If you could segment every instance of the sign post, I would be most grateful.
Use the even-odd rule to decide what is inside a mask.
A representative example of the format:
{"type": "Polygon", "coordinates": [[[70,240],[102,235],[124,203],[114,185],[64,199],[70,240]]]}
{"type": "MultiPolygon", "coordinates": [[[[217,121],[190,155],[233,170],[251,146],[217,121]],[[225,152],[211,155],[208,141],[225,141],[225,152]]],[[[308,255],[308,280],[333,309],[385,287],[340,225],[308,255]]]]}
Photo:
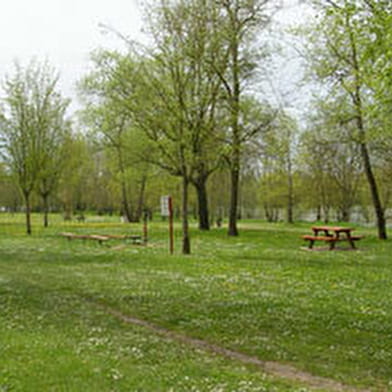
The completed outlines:
{"type": "Polygon", "coordinates": [[[169,244],[170,254],[173,254],[174,250],[174,240],[173,219],[173,208],[172,197],[170,196],[162,196],[161,199],[161,215],[169,218],[169,244]]]}

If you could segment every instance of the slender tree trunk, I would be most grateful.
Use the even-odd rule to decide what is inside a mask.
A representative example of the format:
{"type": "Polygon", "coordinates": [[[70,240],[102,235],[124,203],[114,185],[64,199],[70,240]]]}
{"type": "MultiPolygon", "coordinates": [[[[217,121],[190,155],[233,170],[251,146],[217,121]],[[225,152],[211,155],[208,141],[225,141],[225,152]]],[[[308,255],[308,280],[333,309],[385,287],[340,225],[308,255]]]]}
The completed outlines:
{"type": "Polygon", "coordinates": [[[229,219],[228,236],[238,236],[237,219],[239,191],[239,168],[235,167],[231,169],[231,181],[230,200],[229,219]]]}
{"type": "Polygon", "coordinates": [[[120,180],[121,182],[120,187],[121,185],[122,202],[122,206],[123,214],[124,214],[127,221],[127,222],[131,222],[132,220],[132,214],[130,210],[128,200],[126,186],[125,175],[125,171],[122,154],[121,148],[117,148],[119,164],[119,167],[121,179],[120,180]]]}
{"type": "Polygon", "coordinates": [[[73,211],[72,210],[72,203],[68,201],[67,200],[64,204],[64,220],[67,221],[71,220],[73,211]]]}
{"type": "MultiPolygon", "coordinates": [[[[239,121],[240,111],[240,96],[241,92],[240,87],[240,75],[239,52],[239,43],[236,37],[231,43],[230,53],[231,52],[232,67],[231,71],[232,75],[232,93],[230,99],[232,138],[231,169],[231,183],[230,204],[229,219],[228,236],[238,236],[237,219],[239,192],[239,184],[241,156],[241,150],[240,127],[239,121]]],[[[239,15],[235,15],[236,19],[239,15]]]]}
{"type": "Polygon", "coordinates": [[[329,205],[325,204],[323,207],[324,217],[324,223],[327,224],[329,223],[330,217],[330,209],[329,205]]]}
{"type": "Polygon", "coordinates": [[[376,217],[377,222],[378,234],[379,239],[387,239],[386,224],[385,214],[380,198],[376,180],[371,166],[370,159],[367,147],[365,143],[361,143],[361,152],[364,163],[365,172],[369,185],[376,217]]]}
{"type": "Polygon", "coordinates": [[[386,226],[385,212],[382,205],[376,180],[373,172],[368,149],[367,147],[363,113],[363,107],[361,89],[362,84],[359,76],[361,73],[361,68],[358,59],[356,42],[353,31],[351,29],[349,16],[347,16],[346,22],[350,29],[350,40],[352,55],[352,63],[354,70],[354,77],[355,89],[353,93],[351,94],[354,106],[357,112],[356,120],[359,133],[360,143],[359,142],[361,154],[363,160],[365,172],[369,186],[377,221],[378,235],[379,239],[387,239],[386,226]]]}
{"type": "Polygon", "coordinates": [[[141,181],[141,183],[139,193],[138,203],[136,215],[135,217],[138,222],[139,222],[143,214],[144,198],[147,181],[147,176],[145,175],[143,175],[141,181]]]}
{"type": "Polygon", "coordinates": [[[356,86],[354,98],[354,102],[357,112],[356,123],[357,121],[357,128],[359,132],[360,142],[360,149],[366,176],[369,186],[376,217],[379,239],[387,239],[386,226],[385,212],[382,205],[378,188],[376,179],[373,172],[369,153],[365,139],[366,141],[365,129],[362,112],[362,103],[359,80],[356,80],[356,86]]]}
{"type": "Polygon", "coordinates": [[[350,209],[347,207],[343,207],[341,210],[341,220],[344,222],[349,222],[350,220],[350,209]]]}
{"type": "Polygon", "coordinates": [[[344,189],[343,187],[343,197],[339,207],[340,213],[340,217],[341,221],[346,222],[350,222],[352,203],[352,197],[351,199],[352,192],[348,189],[344,189]]]}
{"type": "Polygon", "coordinates": [[[49,225],[48,215],[49,213],[49,204],[48,200],[49,198],[49,194],[46,193],[41,195],[42,196],[44,213],[44,226],[46,229],[49,225]]]}
{"type": "Polygon", "coordinates": [[[189,234],[188,211],[188,189],[189,181],[186,175],[184,173],[183,177],[182,190],[182,232],[183,236],[182,249],[182,254],[191,254],[190,238],[189,234]]]}
{"type": "Polygon", "coordinates": [[[287,182],[288,188],[288,193],[287,214],[287,222],[291,224],[294,223],[293,214],[294,199],[293,190],[293,183],[292,166],[291,157],[289,152],[288,165],[288,174],[287,178],[288,184],[287,182]]]}
{"type": "Polygon", "coordinates": [[[319,205],[317,205],[316,214],[316,219],[317,221],[321,221],[321,206],[319,205]]]}
{"type": "Polygon", "coordinates": [[[357,110],[357,127],[359,131],[360,141],[360,149],[365,171],[366,176],[369,186],[375,212],[377,224],[378,231],[378,235],[379,239],[387,239],[386,225],[385,212],[382,205],[380,197],[376,179],[373,172],[368,149],[365,140],[366,138],[365,133],[365,129],[362,114],[362,102],[360,92],[359,83],[357,80],[357,85],[356,89],[354,102],[356,106],[357,110]]]}
{"type": "Polygon", "coordinates": [[[268,206],[266,205],[264,205],[264,209],[265,217],[267,221],[268,222],[272,222],[271,214],[268,206]]]}
{"type": "Polygon", "coordinates": [[[24,193],[23,191],[25,201],[26,213],[26,231],[28,235],[30,235],[32,234],[31,221],[31,213],[30,196],[30,192],[26,191],[24,193]]]}
{"type": "Polygon", "coordinates": [[[234,115],[233,124],[233,128],[236,127],[237,129],[233,130],[233,141],[231,162],[230,175],[231,180],[230,199],[229,217],[228,236],[239,236],[237,225],[238,213],[239,189],[240,177],[240,146],[238,124],[238,113],[234,115]]]}
{"type": "Polygon", "coordinates": [[[198,202],[198,210],[199,230],[210,230],[209,211],[206,182],[207,184],[207,177],[201,176],[193,183],[196,190],[198,202]]]}
{"type": "Polygon", "coordinates": [[[129,206],[127,197],[126,186],[125,181],[121,180],[121,184],[122,200],[122,211],[128,223],[132,221],[132,215],[129,206]]]}

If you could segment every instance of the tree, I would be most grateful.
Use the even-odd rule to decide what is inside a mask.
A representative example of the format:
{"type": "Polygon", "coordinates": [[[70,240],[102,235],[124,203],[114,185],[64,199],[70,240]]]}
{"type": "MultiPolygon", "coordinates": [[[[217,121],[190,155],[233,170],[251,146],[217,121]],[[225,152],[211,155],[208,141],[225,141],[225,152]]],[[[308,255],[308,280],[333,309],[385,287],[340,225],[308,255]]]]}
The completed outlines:
{"type": "Polygon", "coordinates": [[[171,78],[170,84],[174,87],[175,107],[183,120],[180,120],[181,126],[186,128],[189,138],[187,142],[189,171],[187,175],[190,183],[194,185],[197,193],[198,203],[199,228],[203,230],[209,230],[209,215],[207,191],[207,182],[209,177],[218,166],[221,159],[220,149],[223,129],[217,118],[221,95],[221,81],[215,71],[215,66],[220,67],[224,61],[220,43],[219,36],[216,32],[220,21],[218,12],[213,3],[203,0],[182,1],[173,2],[162,1],[157,16],[156,22],[152,30],[157,48],[155,59],[171,78]]]}
{"type": "Polygon", "coordinates": [[[89,204],[97,191],[93,186],[94,177],[96,173],[95,166],[97,166],[93,148],[86,136],[81,133],[76,133],[68,136],[64,143],[64,149],[67,153],[67,162],[62,171],[58,186],[58,197],[62,205],[64,212],[64,220],[70,220],[75,210],[84,211],[89,204]]]}
{"type": "Polygon", "coordinates": [[[81,120],[86,125],[97,144],[106,155],[107,160],[113,173],[113,177],[119,185],[121,197],[121,209],[125,219],[129,222],[139,221],[143,213],[146,187],[152,165],[148,162],[155,150],[151,143],[137,124],[134,112],[129,110],[128,97],[133,94],[133,83],[137,83],[133,76],[133,67],[138,64],[129,56],[109,51],[97,51],[92,56],[94,67],[93,71],[82,80],[79,85],[80,92],[84,100],[85,108],[81,113],[81,120]]]}
{"type": "Polygon", "coordinates": [[[276,210],[279,206],[286,209],[286,217],[288,223],[293,223],[294,198],[294,158],[297,129],[297,125],[294,119],[281,110],[275,117],[269,126],[260,137],[262,146],[262,159],[261,163],[262,167],[263,175],[262,181],[267,189],[262,189],[262,192],[266,194],[264,198],[264,204],[267,217],[271,217],[276,216],[276,210]],[[270,203],[274,212],[268,212],[270,203]]]}
{"type": "Polygon", "coordinates": [[[308,179],[307,195],[313,197],[313,207],[317,208],[319,221],[323,211],[324,221],[329,222],[331,209],[334,208],[338,210],[339,220],[349,221],[352,208],[358,200],[359,187],[363,174],[362,164],[359,146],[352,138],[354,124],[342,120],[350,113],[344,111],[351,108],[345,104],[345,99],[341,100],[336,97],[333,103],[316,102],[313,116],[309,116],[308,129],[302,134],[301,143],[302,172],[304,177],[308,179]],[[314,191],[310,192],[311,187],[314,191]]]}
{"type": "Polygon", "coordinates": [[[182,180],[182,212],[183,254],[190,254],[190,244],[188,219],[189,185],[194,184],[199,196],[199,212],[203,212],[200,222],[202,228],[209,228],[206,192],[206,181],[216,166],[216,161],[220,159],[219,140],[216,136],[220,129],[216,122],[217,101],[221,91],[221,82],[211,64],[219,57],[219,52],[212,29],[215,25],[215,9],[210,7],[210,3],[196,0],[174,2],[164,1],[154,10],[152,22],[150,26],[155,47],[139,58],[139,65],[128,58],[119,63],[114,76],[122,85],[120,95],[132,118],[153,144],[155,153],[147,159],[182,180]],[[123,80],[129,81],[127,86],[123,80]]]}
{"type": "Polygon", "coordinates": [[[249,137],[254,135],[259,128],[259,126],[249,134],[245,134],[241,121],[241,108],[246,84],[252,76],[255,69],[255,58],[250,54],[257,52],[251,45],[260,29],[266,26],[269,19],[268,14],[271,10],[266,8],[271,2],[267,0],[220,0],[216,3],[222,17],[222,24],[218,33],[221,38],[221,48],[226,51],[226,62],[224,67],[216,67],[215,69],[220,78],[224,88],[229,114],[228,135],[230,146],[230,153],[227,157],[230,169],[231,185],[228,235],[233,236],[238,236],[237,220],[241,156],[244,144],[249,137]]]}
{"type": "Polygon", "coordinates": [[[40,179],[52,177],[54,173],[48,170],[49,164],[48,159],[52,153],[50,149],[62,127],[63,116],[68,103],[55,89],[59,78],[48,64],[40,64],[32,61],[25,69],[17,63],[15,74],[6,78],[4,87],[5,95],[1,112],[1,136],[4,158],[10,167],[21,190],[24,199],[26,211],[26,232],[31,235],[31,195],[40,179]]]}
{"type": "Polygon", "coordinates": [[[66,148],[66,142],[71,132],[71,122],[65,118],[68,101],[64,100],[59,94],[53,94],[52,98],[45,111],[45,116],[48,117],[46,126],[46,130],[42,136],[42,145],[39,153],[40,167],[39,175],[38,179],[37,190],[43,202],[44,222],[44,227],[48,227],[49,223],[48,217],[49,211],[49,198],[53,195],[57,188],[63,171],[67,161],[68,152],[66,148]]]}
{"type": "Polygon", "coordinates": [[[119,181],[121,193],[121,210],[123,215],[128,222],[132,222],[134,219],[128,197],[126,172],[125,151],[124,145],[125,133],[127,132],[128,120],[127,116],[117,112],[114,108],[110,108],[107,104],[100,107],[87,109],[89,110],[88,116],[93,118],[93,128],[96,133],[98,133],[98,138],[101,138],[100,143],[114,152],[115,156],[118,175],[117,177],[119,181]]]}
{"type": "Polygon", "coordinates": [[[360,149],[364,170],[368,183],[377,222],[378,234],[380,239],[387,239],[385,212],[374,170],[369,143],[374,136],[371,132],[373,123],[370,114],[371,103],[374,99],[374,95],[368,85],[368,70],[373,68],[373,60],[368,54],[368,49],[372,39],[372,33],[369,29],[368,17],[369,11],[365,0],[324,0],[318,2],[321,13],[320,24],[316,27],[319,32],[318,36],[314,38],[312,53],[312,59],[313,69],[320,80],[329,81],[329,86],[332,98],[338,93],[344,94],[351,107],[349,121],[354,125],[354,131],[351,138],[356,141],[360,149]]]}
{"type": "Polygon", "coordinates": [[[18,208],[21,204],[21,197],[20,192],[18,188],[13,180],[12,175],[7,167],[4,163],[0,163],[0,206],[4,208],[8,211],[16,212],[18,208]]]}

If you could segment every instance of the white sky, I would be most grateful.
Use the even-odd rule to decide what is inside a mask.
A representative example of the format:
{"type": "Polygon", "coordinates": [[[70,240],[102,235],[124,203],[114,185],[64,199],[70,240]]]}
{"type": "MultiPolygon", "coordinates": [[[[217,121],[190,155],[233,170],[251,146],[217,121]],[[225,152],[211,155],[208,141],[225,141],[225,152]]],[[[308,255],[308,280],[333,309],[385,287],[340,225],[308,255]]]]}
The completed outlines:
{"type": "Polygon", "coordinates": [[[34,57],[41,61],[46,60],[60,72],[60,86],[64,96],[75,98],[75,84],[88,70],[89,53],[99,47],[107,47],[111,48],[120,46],[119,40],[110,34],[103,34],[99,27],[100,23],[109,25],[133,38],[138,37],[141,26],[141,20],[136,0],[2,0],[0,11],[0,77],[1,81],[7,73],[12,73],[14,60],[18,59],[22,64],[26,64],[34,57]]]}
{"type": "MultiPolygon", "coordinates": [[[[141,33],[142,23],[137,0],[1,0],[0,17],[0,77],[1,81],[7,73],[13,73],[13,63],[15,59],[26,65],[34,57],[41,61],[46,60],[60,72],[60,87],[64,96],[72,98],[74,102],[72,108],[77,107],[75,89],[76,82],[87,73],[89,64],[89,55],[91,51],[99,47],[112,48],[121,46],[120,40],[112,34],[103,34],[99,24],[109,25],[132,39],[141,39],[141,33]]],[[[279,15],[283,23],[300,20],[304,12],[303,8],[294,6],[279,15]]],[[[285,0],[286,5],[296,5],[299,0],[285,0]]]]}

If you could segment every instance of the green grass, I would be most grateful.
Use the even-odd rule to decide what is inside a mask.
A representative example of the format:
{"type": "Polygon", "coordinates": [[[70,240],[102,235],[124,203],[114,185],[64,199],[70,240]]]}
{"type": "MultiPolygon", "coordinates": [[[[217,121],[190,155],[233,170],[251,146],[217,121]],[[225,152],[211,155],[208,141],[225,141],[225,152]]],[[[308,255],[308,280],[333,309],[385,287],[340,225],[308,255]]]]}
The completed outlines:
{"type": "Polygon", "coordinates": [[[392,243],[377,241],[374,230],[358,228],[357,232],[367,236],[358,243],[359,251],[307,252],[300,249],[303,244],[299,236],[309,231],[310,224],[285,225],[256,222],[243,223],[239,238],[228,238],[224,229],[201,233],[192,228],[192,256],[180,256],[180,239],[177,227],[176,255],[168,255],[165,223],[153,223],[150,228],[150,246],[145,248],[112,241],[108,247],[94,242],[69,241],[56,235],[62,231],[89,233],[141,233],[141,225],[125,226],[114,218],[110,221],[89,217],[86,223],[63,223],[56,217],[54,226],[44,230],[35,222],[35,233],[28,239],[24,233],[23,217],[0,216],[0,391],[283,391],[309,390],[291,381],[269,376],[254,366],[249,366],[174,340],[142,327],[124,323],[107,313],[100,304],[174,331],[266,360],[289,364],[309,373],[343,382],[349,385],[377,390],[392,390],[392,243]]]}

